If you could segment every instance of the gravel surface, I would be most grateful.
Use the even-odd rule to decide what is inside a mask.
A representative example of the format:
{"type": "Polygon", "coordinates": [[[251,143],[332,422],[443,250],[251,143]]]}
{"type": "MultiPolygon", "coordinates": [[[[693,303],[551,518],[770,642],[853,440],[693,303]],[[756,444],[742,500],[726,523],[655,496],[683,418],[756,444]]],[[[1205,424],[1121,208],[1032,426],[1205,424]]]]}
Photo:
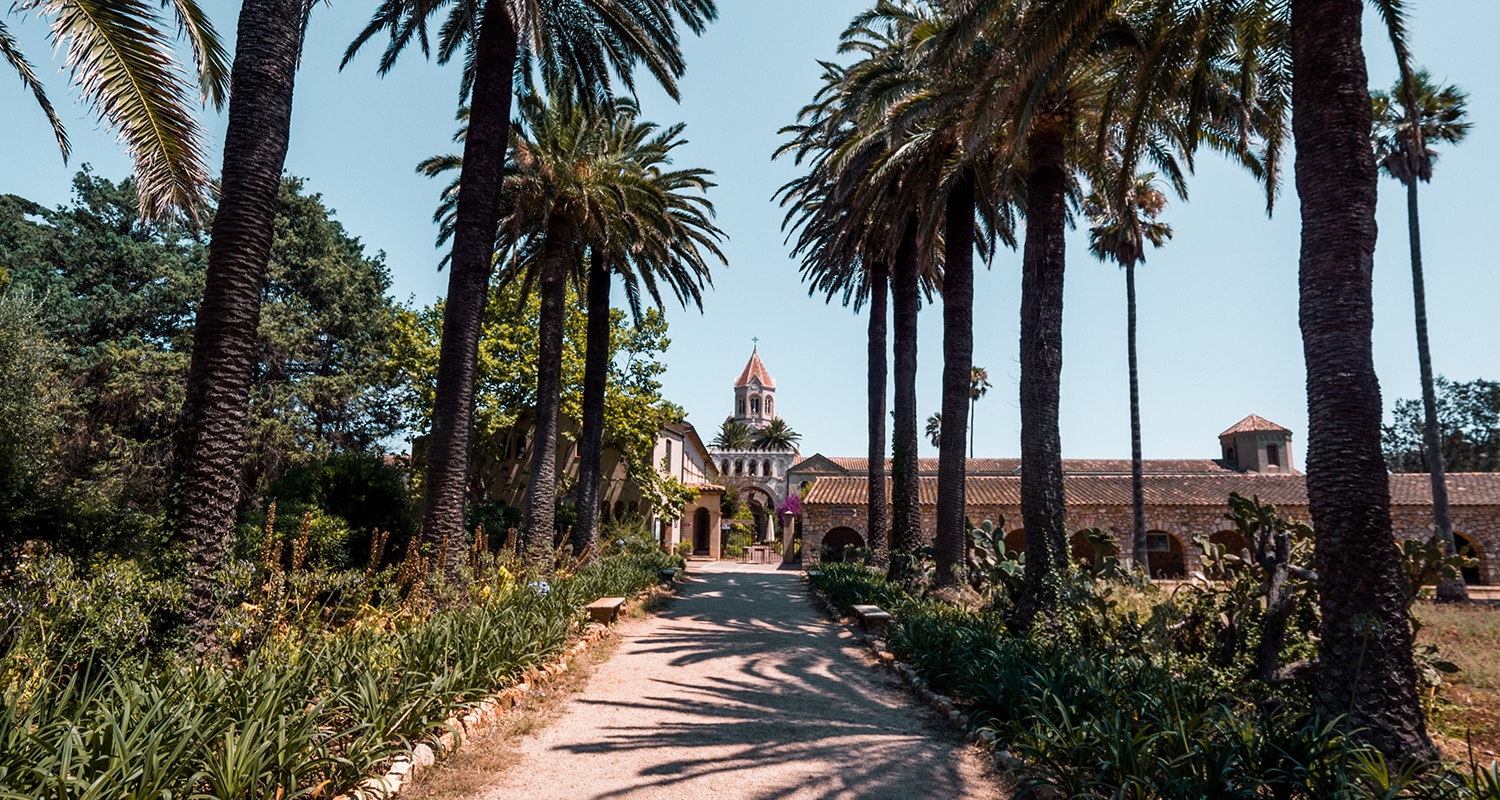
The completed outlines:
{"type": "Polygon", "coordinates": [[[811,606],[798,573],[772,567],[713,563],[693,566],[694,581],[679,587],[679,597],[658,617],[622,623],[618,652],[598,667],[583,693],[570,700],[562,715],[519,745],[519,756],[479,797],[538,800],[684,798],[810,800],[814,798],[999,798],[995,782],[983,775],[982,758],[900,688],[841,627],[829,622],[811,606]]]}

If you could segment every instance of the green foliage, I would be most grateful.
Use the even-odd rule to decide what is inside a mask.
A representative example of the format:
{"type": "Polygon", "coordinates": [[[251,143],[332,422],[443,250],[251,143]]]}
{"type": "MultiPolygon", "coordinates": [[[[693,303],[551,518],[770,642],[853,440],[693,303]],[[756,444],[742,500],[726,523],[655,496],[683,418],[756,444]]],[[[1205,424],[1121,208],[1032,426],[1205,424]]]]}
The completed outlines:
{"type": "Polygon", "coordinates": [[[450,714],[517,680],[523,672],[553,659],[585,622],[584,605],[600,596],[627,595],[653,585],[671,557],[661,551],[608,557],[539,582],[511,575],[508,562],[478,556],[466,570],[469,602],[456,602],[439,575],[417,575],[405,590],[393,573],[286,573],[258,572],[266,581],[246,605],[260,636],[235,661],[154,661],[142,655],[141,635],[151,649],[150,609],[179,601],[124,573],[82,581],[59,558],[29,566],[32,589],[0,595],[0,738],[0,797],[293,797],[341,793],[417,740],[435,741],[450,714]]]}
{"type": "Polygon", "coordinates": [[[754,432],[749,425],[735,420],[732,416],[724,420],[711,443],[714,448],[736,451],[753,449],[755,441],[754,432]]]}
{"type": "Polygon", "coordinates": [[[744,555],[746,548],[751,546],[753,538],[753,532],[750,527],[742,523],[733,523],[730,527],[725,539],[723,554],[726,558],[738,558],[744,555]]]}
{"type": "MultiPolygon", "coordinates": [[[[471,473],[474,494],[490,502],[503,499],[490,496],[492,481],[512,478],[507,466],[524,453],[513,442],[530,437],[536,389],[537,329],[540,305],[535,293],[523,301],[518,283],[492,288],[479,352],[474,431],[474,467],[471,473]]],[[[667,367],[660,359],[670,345],[664,314],[648,308],[633,326],[622,310],[611,310],[610,364],[605,409],[605,446],[623,455],[631,478],[653,488],[657,477],[651,455],[661,425],[685,418],[685,411],[662,398],[660,377],[667,367]]],[[[444,301],[421,309],[398,311],[395,326],[394,367],[409,379],[407,406],[412,410],[418,431],[429,430],[435,393],[444,301]]],[[[564,337],[560,415],[580,421],[587,320],[583,305],[570,286],[564,337]]]]}
{"type": "Polygon", "coordinates": [[[53,372],[55,354],[42,328],[39,304],[23,288],[0,289],[0,554],[24,537],[22,531],[29,527],[30,497],[36,492],[47,462],[34,454],[49,451],[56,424],[53,408],[63,391],[53,372]]]}
{"type": "Polygon", "coordinates": [[[738,486],[732,483],[726,483],[724,492],[721,498],[720,508],[722,517],[726,519],[734,519],[738,517],[742,508],[741,496],[738,486]]]}
{"type": "MultiPolygon", "coordinates": [[[[416,534],[419,522],[415,500],[404,469],[377,454],[343,453],[292,468],[275,481],[266,493],[265,502],[278,502],[285,516],[297,517],[305,509],[314,508],[340,520],[351,532],[349,539],[350,555],[368,552],[371,533],[378,529],[394,536],[392,543],[403,548],[407,539],[416,534]]],[[[247,516],[247,522],[259,528],[260,522],[247,516]]],[[[491,531],[498,534],[504,531],[504,527],[491,527],[491,531]]]]}
{"type": "MultiPolygon", "coordinates": [[[[1448,472],[1491,472],[1500,470],[1500,382],[1478,379],[1467,382],[1457,382],[1438,376],[1435,382],[1439,425],[1443,435],[1443,452],[1448,472]]],[[[1393,423],[1383,428],[1383,448],[1388,468],[1394,472],[1428,472],[1424,441],[1424,413],[1420,399],[1398,399],[1393,406],[1393,423]]]]}
{"type": "Polygon", "coordinates": [[[1057,635],[1056,628],[1024,637],[1009,634],[999,610],[967,610],[913,595],[863,566],[828,564],[812,580],[813,588],[846,613],[855,604],[871,602],[896,617],[887,630],[887,647],[915,669],[925,685],[954,699],[975,726],[987,730],[1024,762],[1018,774],[1025,790],[1052,790],[1065,797],[1166,798],[1252,798],[1486,797],[1480,789],[1456,790],[1465,779],[1477,788],[1486,778],[1476,767],[1472,780],[1419,764],[1396,770],[1340,728],[1337,720],[1317,720],[1302,712],[1309,698],[1292,695],[1270,703],[1245,683],[1226,684],[1213,680],[1176,646],[1171,622],[1165,617],[1145,621],[1118,613],[1100,590],[1076,589],[1062,599],[1096,621],[1086,635],[1057,635]]]}
{"type": "MultiPolygon", "coordinates": [[[[75,178],[73,202],[51,210],[12,196],[0,197],[0,267],[11,277],[11,291],[29,291],[39,306],[38,325],[55,349],[55,368],[68,392],[49,397],[47,411],[57,421],[55,434],[36,436],[28,452],[39,489],[29,497],[27,537],[44,539],[68,553],[159,553],[172,441],[192,345],[192,328],[206,268],[206,241],[172,222],[142,223],[133,182],[113,182],[84,171],[75,178]]],[[[251,408],[251,438],[245,473],[257,494],[289,467],[338,453],[369,452],[404,425],[388,354],[394,307],[386,295],[390,277],[381,257],[367,258],[359,241],[346,233],[317,195],[306,193],[300,179],[282,181],[263,306],[251,408]]]]}
{"type": "Polygon", "coordinates": [[[999,525],[990,520],[984,520],[977,527],[968,521],[973,568],[981,585],[987,585],[1010,603],[1018,596],[1024,583],[1024,552],[1010,550],[1005,546],[1004,518],[1000,517],[999,525]]]}

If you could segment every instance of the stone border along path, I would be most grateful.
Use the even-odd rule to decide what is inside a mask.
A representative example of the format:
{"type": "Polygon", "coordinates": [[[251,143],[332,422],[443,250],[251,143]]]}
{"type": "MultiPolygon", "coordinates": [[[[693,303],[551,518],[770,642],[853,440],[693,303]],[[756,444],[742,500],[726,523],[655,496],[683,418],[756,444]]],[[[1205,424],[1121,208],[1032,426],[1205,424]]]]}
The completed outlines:
{"type": "Polygon", "coordinates": [[[615,655],[597,666],[584,691],[566,702],[560,717],[516,744],[476,742],[475,747],[516,747],[515,765],[494,774],[492,783],[472,796],[493,800],[630,800],[700,798],[762,800],[965,798],[988,800],[1002,796],[998,783],[986,774],[985,758],[910,696],[894,676],[879,667],[853,631],[827,620],[814,606],[798,573],[760,565],[714,563],[695,569],[670,606],[655,618],[623,622],[615,655]]]}

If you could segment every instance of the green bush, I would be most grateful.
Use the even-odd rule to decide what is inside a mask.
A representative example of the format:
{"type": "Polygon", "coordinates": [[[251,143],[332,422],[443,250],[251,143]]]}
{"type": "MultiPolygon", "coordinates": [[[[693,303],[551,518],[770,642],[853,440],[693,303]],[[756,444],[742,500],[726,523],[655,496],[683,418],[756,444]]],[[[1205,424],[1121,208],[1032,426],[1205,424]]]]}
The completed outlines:
{"type": "Polygon", "coordinates": [[[733,523],[726,536],[723,555],[728,558],[738,558],[744,555],[746,548],[750,547],[753,539],[753,533],[749,526],[739,523],[733,523]]]}
{"type": "MultiPolygon", "coordinates": [[[[406,540],[417,532],[419,521],[415,500],[404,469],[378,454],[346,453],[292,468],[273,483],[264,500],[278,502],[281,515],[300,519],[303,511],[314,508],[340,519],[351,532],[348,544],[351,562],[361,559],[368,552],[371,534],[376,528],[393,536],[386,553],[398,555],[404,552],[406,540]]],[[[246,521],[254,525],[255,521],[248,516],[246,521]]]]}

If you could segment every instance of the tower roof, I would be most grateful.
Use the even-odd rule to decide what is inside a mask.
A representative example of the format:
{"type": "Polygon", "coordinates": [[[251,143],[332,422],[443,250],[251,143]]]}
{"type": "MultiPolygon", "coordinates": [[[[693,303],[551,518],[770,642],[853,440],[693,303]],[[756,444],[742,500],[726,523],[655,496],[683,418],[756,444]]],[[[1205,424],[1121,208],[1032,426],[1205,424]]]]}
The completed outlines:
{"type": "Polygon", "coordinates": [[[752,379],[757,380],[763,387],[775,389],[775,382],[766,369],[758,354],[758,347],[752,351],[750,359],[741,375],[734,384],[736,388],[749,385],[752,379]]]}
{"type": "Polygon", "coordinates": [[[1251,414],[1222,433],[1220,437],[1243,433],[1258,432],[1268,432],[1291,433],[1289,429],[1256,415],[1251,414]]]}

